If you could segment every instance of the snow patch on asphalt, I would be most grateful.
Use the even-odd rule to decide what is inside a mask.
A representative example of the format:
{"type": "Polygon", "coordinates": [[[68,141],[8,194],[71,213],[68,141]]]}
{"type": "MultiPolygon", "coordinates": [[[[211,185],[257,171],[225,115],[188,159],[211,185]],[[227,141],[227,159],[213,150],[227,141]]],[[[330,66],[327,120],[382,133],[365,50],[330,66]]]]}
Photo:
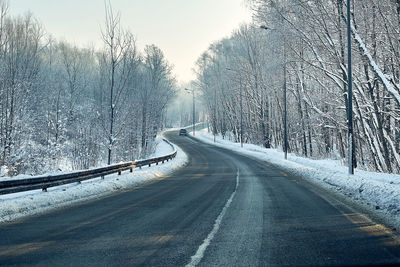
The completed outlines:
{"type": "Polygon", "coordinates": [[[400,175],[393,174],[377,173],[359,170],[355,170],[355,175],[349,175],[347,167],[343,165],[342,160],[333,160],[329,159],[317,160],[295,156],[294,154],[288,154],[288,160],[284,160],[283,152],[275,149],[266,149],[256,145],[246,144],[241,148],[240,143],[236,143],[223,139],[219,136],[216,137],[216,144],[213,140],[213,135],[207,132],[207,128],[197,132],[195,137],[202,141],[235,151],[247,155],[252,156],[270,163],[292,174],[303,177],[328,189],[344,195],[353,201],[365,207],[372,212],[400,229],[400,175]]]}
{"type": "MultiPolygon", "coordinates": [[[[11,221],[24,217],[49,211],[68,206],[72,204],[84,201],[96,199],[109,195],[116,192],[126,190],[152,180],[156,180],[169,174],[185,165],[188,161],[187,156],[178,146],[174,145],[177,151],[177,155],[173,160],[157,166],[147,167],[140,169],[134,169],[131,174],[129,170],[119,175],[115,174],[106,176],[105,179],[98,178],[84,181],[80,184],[76,183],[56,187],[48,188],[48,192],[43,192],[40,190],[36,190],[5,195],[0,195],[0,223],[11,221]]],[[[173,148],[159,137],[155,152],[151,157],[157,157],[166,155],[173,152],[173,148]]]]}

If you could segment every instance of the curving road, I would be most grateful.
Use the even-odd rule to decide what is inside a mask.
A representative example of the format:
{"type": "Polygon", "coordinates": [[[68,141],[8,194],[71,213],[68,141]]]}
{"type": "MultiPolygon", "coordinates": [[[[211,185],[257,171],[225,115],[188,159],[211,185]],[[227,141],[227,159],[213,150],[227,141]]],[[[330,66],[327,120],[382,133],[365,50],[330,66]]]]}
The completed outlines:
{"type": "Polygon", "coordinates": [[[373,222],[365,215],[343,203],[330,194],[259,160],[241,155],[203,143],[189,137],[178,137],[176,132],[169,132],[167,138],[180,146],[189,156],[189,164],[171,176],[140,187],[104,198],[10,224],[0,225],[0,266],[129,266],[133,265],[154,266],[260,266],[371,265],[400,264],[400,239],[392,234],[386,227],[373,222]]]}

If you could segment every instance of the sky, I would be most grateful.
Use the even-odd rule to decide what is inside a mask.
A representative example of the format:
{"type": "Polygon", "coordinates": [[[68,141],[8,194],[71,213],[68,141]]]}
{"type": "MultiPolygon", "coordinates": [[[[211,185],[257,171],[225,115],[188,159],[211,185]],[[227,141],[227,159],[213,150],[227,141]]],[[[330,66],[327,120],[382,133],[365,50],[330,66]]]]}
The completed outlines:
{"type": "MultiPolygon", "coordinates": [[[[129,29],[136,37],[138,46],[141,50],[147,44],[155,44],[163,50],[168,60],[174,67],[174,72],[179,82],[188,82],[195,78],[192,70],[197,59],[209,46],[213,42],[227,36],[242,23],[251,21],[251,13],[243,0],[111,0],[113,9],[120,12],[123,26],[129,29]]],[[[10,11],[12,15],[24,14],[30,11],[44,26],[47,32],[58,40],[64,40],[81,47],[91,45],[101,47],[100,29],[104,21],[104,0],[9,0],[10,11]]]]}

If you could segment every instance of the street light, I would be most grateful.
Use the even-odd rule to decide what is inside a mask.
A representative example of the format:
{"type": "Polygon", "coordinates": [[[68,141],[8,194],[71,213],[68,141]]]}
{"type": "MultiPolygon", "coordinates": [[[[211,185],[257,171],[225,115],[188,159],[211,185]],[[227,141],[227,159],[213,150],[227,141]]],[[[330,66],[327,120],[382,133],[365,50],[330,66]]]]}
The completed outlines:
{"type": "Polygon", "coordinates": [[[261,25],[260,28],[260,29],[269,30],[275,30],[277,29],[271,28],[265,25],[261,25]]]}
{"type": "MultiPolygon", "coordinates": [[[[242,80],[241,75],[239,75],[239,79],[240,93],[240,139],[241,147],[243,147],[243,112],[242,95],[242,80]]],[[[227,70],[236,72],[235,70],[228,68],[226,68],[227,70]]]]}
{"type": "MultiPolygon", "coordinates": [[[[286,52],[286,42],[284,39],[284,46],[283,44],[284,54],[284,77],[283,92],[284,112],[283,118],[284,122],[284,141],[283,146],[284,154],[284,158],[287,159],[288,142],[287,137],[287,84],[286,71],[287,73],[286,67],[287,69],[286,63],[287,59],[285,58],[287,57],[286,52]]],[[[269,30],[276,30],[274,29],[269,27],[261,24],[260,29],[269,30]]]]}
{"type": "Polygon", "coordinates": [[[214,87],[214,111],[213,128],[213,138],[214,136],[213,140],[215,144],[216,142],[217,125],[217,89],[218,88],[214,87]]]}
{"type": "Polygon", "coordinates": [[[184,88],[184,90],[191,92],[193,95],[193,136],[195,136],[195,91],[194,89],[190,89],[184,88]]]}
{"type": "Polygon", "coordinates": [[[349,149],[348,154],[349,152],[348,158],[349,162],[348,163],[349,174],[352,175],[354,174],[353,154],[354,150],[353,143],[353,122],[352,99],[352,61],[351,54],[352,56],[351,45],[351,11],[350,0],[347,0],[347,27],[348,49],[348,137],[349,149]]]}

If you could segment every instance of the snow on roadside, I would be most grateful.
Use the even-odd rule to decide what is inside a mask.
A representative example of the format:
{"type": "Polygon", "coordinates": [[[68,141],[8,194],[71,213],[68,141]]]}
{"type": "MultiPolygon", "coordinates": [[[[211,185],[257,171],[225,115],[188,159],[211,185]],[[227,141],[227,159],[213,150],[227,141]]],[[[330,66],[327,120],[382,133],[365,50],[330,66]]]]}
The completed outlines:
{"type": "MultiPolygon", "coordinates": [[[[397,227],[400,228],[400,175],[379,173],[356,170],[355,175],[350,176],[347,169],[340,161],[327,159],[321,160],[315,160],[296,156],[292,154],[288,154],[288,160],[284,160],[283,152],[273,149],[266,149],[257,145],[245,144],[242,149],[239,143],[235,143],[221,138],[217,135],[215,145],[229,149],[247,155],[252,156],[270,163],[278,167],[283,170],[305,178],[312,182],[316,183],[327,189],[332,190],[346,196],[356,203],[360,204],[397,227]]],[[[214,144],[212,135],[204,129],[195,134],[197,138],[205,142],[214,144]]]]}
{"type": "MultiPolygon", "coordinates": [[[[173,160],[157,166],[147,167],[140,169],[134,169],[133,173],[125,172],[119,176],[117,174],[106,176],[105,179],[98,178],[84,181],[80,184],[76,183],[50,188],[45,192],[38,190],[24,192],[5,195],[0,195],[0,223],[11,221],[24,217],[49,211],[68,206],[75,203],[94,199],[106,196],[119,191],[125,190],[144,183],[153,180],[163,177],[184,166],[187,162],[187,156],[178,146],[174,145],[177,151],[177,155],[173,160]]],[[[172,147],[160,138],[158,138],[155,152],[151,157],[163,156],[173,152],[172,147]]]]}

